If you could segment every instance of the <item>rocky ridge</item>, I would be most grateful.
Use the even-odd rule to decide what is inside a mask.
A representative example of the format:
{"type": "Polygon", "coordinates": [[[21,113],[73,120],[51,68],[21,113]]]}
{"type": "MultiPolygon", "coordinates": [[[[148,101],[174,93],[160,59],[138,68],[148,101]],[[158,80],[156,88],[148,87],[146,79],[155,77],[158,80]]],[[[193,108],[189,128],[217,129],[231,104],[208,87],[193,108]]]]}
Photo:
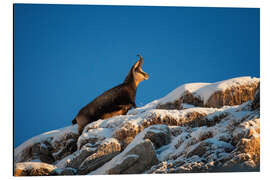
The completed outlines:
{"type": "Polygon", "coordinates": [[[126,174],[149,173],[177,173],[200,172],[239,171],[259,171],[260,165],[260,107],[259,78],[241,77],[214,83],[195,83],[182,85],[161,99],[152,102],[142,107],[130,110],[128,114],[94,122],[86,126],[81,136],[78,136],[76,125],[48,132],[32,138],[16,148],[14,152],[14,175],[65,175],[126,174]]]}

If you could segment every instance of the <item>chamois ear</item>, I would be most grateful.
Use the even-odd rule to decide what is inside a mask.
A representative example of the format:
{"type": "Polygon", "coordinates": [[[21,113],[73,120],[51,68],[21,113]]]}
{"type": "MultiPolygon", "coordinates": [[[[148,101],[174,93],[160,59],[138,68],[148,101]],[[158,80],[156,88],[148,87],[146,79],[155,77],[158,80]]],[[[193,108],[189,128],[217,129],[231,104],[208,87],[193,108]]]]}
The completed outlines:
{"type": "Polygon", "coordinates": [[[140,64],[140,60],[139,60],[134,64],[132,69],[135,70],[140,64]]]}
{"type": "Polygon", "coordinates": [[[143,62],[143,59],[139,54],[137,55],[140,59],[134,64],[132,69],[134,70],[140,66],[142,66],[143,62]]]}

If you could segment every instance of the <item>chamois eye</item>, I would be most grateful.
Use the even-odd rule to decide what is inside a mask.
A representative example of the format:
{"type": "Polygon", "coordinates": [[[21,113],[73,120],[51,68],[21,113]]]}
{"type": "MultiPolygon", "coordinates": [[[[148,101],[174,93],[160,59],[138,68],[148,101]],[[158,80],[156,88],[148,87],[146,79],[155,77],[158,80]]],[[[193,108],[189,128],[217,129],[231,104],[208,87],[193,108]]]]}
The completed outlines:
{"type": "Polygon", "coordinates": [[[140,72],[139,68],[136,68],[135,70],[136,72],[140,72]]]}
{"type": "Polygon", "coordinates": [[[141,72],[142,71],[141,67],[140,67],[136,68],[137,73],[138,72],[141,72]]]}

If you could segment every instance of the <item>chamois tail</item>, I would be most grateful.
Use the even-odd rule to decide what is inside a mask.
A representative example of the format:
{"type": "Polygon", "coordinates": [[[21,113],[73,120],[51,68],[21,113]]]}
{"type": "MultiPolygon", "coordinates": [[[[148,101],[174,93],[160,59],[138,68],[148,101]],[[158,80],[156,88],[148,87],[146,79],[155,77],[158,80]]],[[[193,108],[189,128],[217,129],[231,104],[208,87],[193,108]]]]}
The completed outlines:
{"type": "Polygon", "coordinates": [[[72,121],[72,125],[75,125],[77,122],[75,117],[72,121]]]}

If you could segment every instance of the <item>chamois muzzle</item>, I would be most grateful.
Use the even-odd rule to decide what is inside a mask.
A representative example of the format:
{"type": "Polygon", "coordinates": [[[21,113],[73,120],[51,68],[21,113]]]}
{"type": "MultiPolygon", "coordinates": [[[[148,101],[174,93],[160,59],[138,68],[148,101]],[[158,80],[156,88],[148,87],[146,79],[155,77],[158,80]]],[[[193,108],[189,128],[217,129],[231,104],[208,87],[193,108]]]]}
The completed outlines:
{"type": "Polygon", "coordinates": [[[148,80],[149,79],[149,75],[146,73],[142,71],[142,72],[144,75],[144,80],[148,80]]]}

